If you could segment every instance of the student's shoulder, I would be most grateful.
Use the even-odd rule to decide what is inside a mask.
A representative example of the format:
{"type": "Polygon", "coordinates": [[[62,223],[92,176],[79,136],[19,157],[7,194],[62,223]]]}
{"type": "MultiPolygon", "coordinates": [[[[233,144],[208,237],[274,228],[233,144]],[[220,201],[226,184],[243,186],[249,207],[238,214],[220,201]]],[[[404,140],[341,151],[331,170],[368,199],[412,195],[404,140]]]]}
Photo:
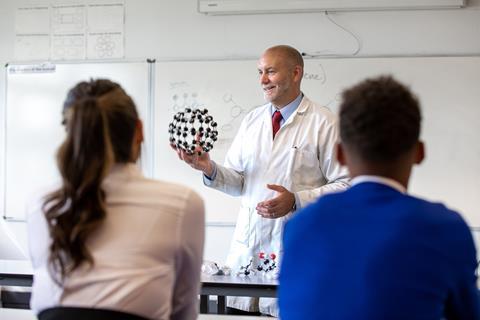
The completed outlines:
{"type": "Polygon", "coordinates": [[[411,210],[416,214],[411,217],[426,224],[435,226],[439,232],[451,233],[457,231],[457,232],[470,234],[470,229],[460,213],[448,207],[444,204],[440,202],[434,202],[414,196],[408,196],[406,197],[408,205],[414,206],[416,210],[411,210]]]}
{"type": "Polygon", "coordinates": [[[444,203],[432,201],[415,196],[409,195],[404,196],[406,200],[405,202],[410,205],[415,206],[422,210],[424,212],[428,214],[433,214],[437,216],[442,219],[455,221],[462,220],[460,213],[454,210],[447,207],[444,203]]]}
{"type": "Polygon", "coordinates": [[[293,218],[288,222],[291,224],[296,225],[294,224],[309,226],[313,224],[318,223],[322,219],[322,215],[331,212],[335,212],[339,209],[339,204],[344,203],[344,202],[348,196],[345,191],[341,191],[337,192],[331,193],[321,196],[317,200],[296,212],[293,218]]]}
{"type": "Polygon", "coordinates": [[[130,185],[128,193],[131,195],[134,194],[139,200],[152,205],[159,204],[166,206],[181,207],[185,207],[192,203],[201,204],[203,201],[199,194],[191,188],[185,185],[177,183],[147,178],[143,178],[130,185]]]}
{"type": "Polygon", "coordinates": [[[163,180],[144,178],[141,183],[144,184],[147,189],[154,193],[159,193],[173,195],[179,195],[183,197],[191,197],[198,196],[198,194],[195,190],[190,187],[183,184],[163,180]]]}
{"type": "Polygon", "coordinates": [[[445,254],[460,260],[473,261],[476,253],[473,237],[470,228],[461,213],[449,208],[442,203],[429,201],[412,197],[412,201],[416,201],[418,206],[422,208],[421,213],[415,220],[420,226],[421,230],[436,231],[428,234],[432,237],[435,237],[435,242],[449,252],[445,254]]]}

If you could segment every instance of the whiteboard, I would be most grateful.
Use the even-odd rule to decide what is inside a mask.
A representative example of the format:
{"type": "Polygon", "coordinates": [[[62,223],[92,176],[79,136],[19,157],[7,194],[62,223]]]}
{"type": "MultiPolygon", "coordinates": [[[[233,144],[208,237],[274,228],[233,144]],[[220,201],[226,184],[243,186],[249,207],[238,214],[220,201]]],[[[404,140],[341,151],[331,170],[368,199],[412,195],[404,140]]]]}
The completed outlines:
{"type": "Polygon", "coordinates": [[[235,223],[237,212],[240,206],[239,198],[235,198],[204,186],[201,173],[193,169],[179,160],[175,152],[170,148],[168,140],[168,125],[172,120],[173,115],[186,107],[206,108],[218,124],[219,138],[210,154],[212,159],[218,163],[222,163],[231,141],[232,141],[243,117],[254,107],[263,104],[263,97],[257,85],[256,61],[215,61],[193,62],[161,62],[156,64],[156,76],[155,137],[154,176],[164,180],[187,184],[201,194],[205,200],[207,221],[211,223],[235,223]]]}
{"type": "MultiPolygon", "coordinates": [[[[151,118],[149,109],[151,85],[150,67],[148,62],[115,62],[103,63],[19,64],[7,65],[6,75],[7,79],[4,131],[5,132],[4,175],[3,216],[8,219],[24,220],[25,206],[31,196],[46,186],[52,186],[59,179],[55,157],[57,149],[65,137],[65,131],[61,123],[61,114],[63,103],[67,93],[76,83],[94,78],[108,78],[120,84],[132,98],[136,104],[141,118],[146,119],[151,118]]],[[[143,147],[141,164],[144,171],[148,172],[151,149],[148,144],[149,138],[149,121],[144,122],[147,144],[143,147]]]]}
{"type": "MultiPolygon", "coordinates": [[[[414,169],[409,188],[411,193],[431,200],[444,202],[447,206],[460,211],[472,227],[480,227],[480,144],[478,140],[480,136],[480,57],[405,57],[401,58],[344,58],[310,59],[305,61],[305,74],[302,84],[302,90],[306,96],[336,112],[343,89],[367,77],[383,74],[391,74],[409,86],[418,95],[421,102],[423,117],[422,138],[426,143],[426,158],[423,164],[414,169]]],[[[212,223],[235,223],[240,200],[203,186],[201,175],[179,160],[168,144],[168,124],[172,119],[174,113],[186,106],[205,106],[219,124],[219,141],[212,152],[212,159],[222,164],[227,149],[244,115],[254,107],[264,103],[258,80],[255,60],[161,62],[156,64],[155,145],[154,175],[159,178],[190,185],[202,195],[206,202],[207,220],[212,223]]]]}

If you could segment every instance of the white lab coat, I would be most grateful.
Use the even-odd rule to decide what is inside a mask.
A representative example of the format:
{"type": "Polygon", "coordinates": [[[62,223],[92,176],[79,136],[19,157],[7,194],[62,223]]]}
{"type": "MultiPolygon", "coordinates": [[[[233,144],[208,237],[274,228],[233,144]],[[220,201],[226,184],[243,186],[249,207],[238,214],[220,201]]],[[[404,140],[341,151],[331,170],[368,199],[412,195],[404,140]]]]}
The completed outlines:
{"type": "MultiPolygon", "coordinates": [[[[348,171],[336,161],[335,146],[338,136],[338,132],[336,116],[328,109],[311,102],[308,98],[304,97],[297,109],[286,121],[272,140],[272,118],[270,104],[259,107],[250,112],[244,119],[226,157],[224,166],[217,165],[217,174],[213,181],[203,180],[211,187],[235,196],[241,196],[241,206],[227,262],[234,272],[248,264],[250,257],[254,258],[254,269],[258,264],[258,252],[275,253],[278,257],[276,261],[278,266],[281,257],[282,249],[281,242],[284,223],[292,213],[277,219],[266,219],[257,214],[255,208],[258,203],[276,196],[275,191],[268,189],[266,184],[278,184],[295,193],[297,201],[297,209],[303,207],[325,193],[345,189],[348,185],[348,171]]],[[[255,304],[256,298],[232,298],[227,301],[230,307],[248,311],[257,311],[278,316],[275,299],[260,299],[259,308],[255,304]]]]}

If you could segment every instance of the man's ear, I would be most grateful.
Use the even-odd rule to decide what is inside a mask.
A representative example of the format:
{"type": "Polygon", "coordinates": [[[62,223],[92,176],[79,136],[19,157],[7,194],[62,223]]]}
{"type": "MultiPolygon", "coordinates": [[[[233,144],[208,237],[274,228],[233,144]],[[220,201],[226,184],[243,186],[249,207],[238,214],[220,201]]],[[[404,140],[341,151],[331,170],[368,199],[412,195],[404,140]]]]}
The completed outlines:
{"type": "Polygon", "coordinates": [[[294,76],[294,78],[296,82],[300,82],[303,76],[303,69],[300,65],[296,65],[293,70],[294,76]]]}
{"type": "Polygon", "coordinates": [[[415,164],[419,164],[422,163],[425,157],[425,147],[423,142],[422,141],[418,141],[416,145],[415,158],[415,164]]]}
{"type": "Polygon", "coordinates": [[[347,165],[346,164],[345,154],[344,151],[343,146],[340,141],[339,143],[336,144],[336,156],[339,163],[343,166],[347,165]]]}

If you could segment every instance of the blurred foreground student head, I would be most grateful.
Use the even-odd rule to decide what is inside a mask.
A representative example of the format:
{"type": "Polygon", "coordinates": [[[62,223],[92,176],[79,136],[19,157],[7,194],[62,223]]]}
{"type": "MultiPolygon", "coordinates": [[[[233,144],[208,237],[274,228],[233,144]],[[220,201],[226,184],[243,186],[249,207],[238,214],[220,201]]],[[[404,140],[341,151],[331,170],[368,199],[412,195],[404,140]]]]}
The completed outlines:
{"type": "Polygon", "coordinates": [[[143,140],[142,125],[134,103],[130,97],[117,83],[103,79],[79,83],[69,91],[64,107],[66,138],[58,150],[57,159],[61,182],[57,188],[45,191],[46,195],[30,206],[28,214],[29,240],[34,270],[34,282],[31,307],[37,312],[56,306],[72,306],[119,310],[152,319],[195,319],[197,312],[197,298],[204,237],[204,203],[195,192],[186,187],[145,178],[135,163],[140,155],[140,146],[143,140]]]}
{"type": "Polygon", "coordinates": [[[391,77],[379,77],[366,80],[346,90],[340,106],[340,142],[338,146],[338,159],[342,164],[347,165],[353,178],[351,188],[344,192],[324,196],[315,203],[300,212],[286,225],[284,237],[284,258],[281,269],[279,294],[280,314],[282,320],[295,319],[369,319],[480,319],[480,311],[475,272],[476,265],[474,244],[469,228],[459,214],[438,203],[430,202],[408,195],[407,188],[412,166],[421,162],[424,157],[424,146],[419,140],[421,117],[418,100],[408,88],[391,77]]]}
{"type": "Polygon", "coordinates": [[[417,98],[404,86],[390,77],[379,77],[381,78],[367,80],[345,91],[340,108],[340,136],[341,142],[338,149],[340,153],[338,157],[341,163],[348,166],[352,178],[361,175],[373,175],[391,178],[407,188],[409,178],[412,166],[421,163],[424,157],[424,145],[419,140],[421,120],[420,108],[417,98]]]}

